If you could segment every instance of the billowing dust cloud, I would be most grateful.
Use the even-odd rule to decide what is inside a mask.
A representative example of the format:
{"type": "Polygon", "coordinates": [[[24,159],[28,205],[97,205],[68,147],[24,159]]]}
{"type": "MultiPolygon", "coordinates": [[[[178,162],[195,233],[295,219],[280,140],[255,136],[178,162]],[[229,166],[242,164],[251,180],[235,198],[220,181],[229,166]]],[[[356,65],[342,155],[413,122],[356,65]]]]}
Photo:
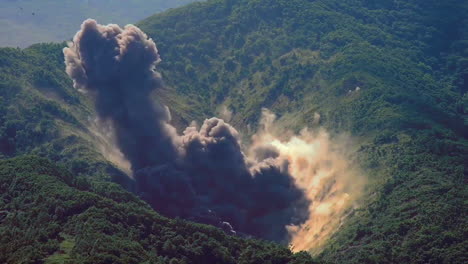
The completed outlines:
{"type": "MultiPolygon", "coordinates": [[[[295,251],[307,250],[316,253],[320,252],[328,239],[340,226],[348,215],[359,205],[358,201],[363,191],[366,181],[359,169],[349,163],[349,154],[345,153],[344,148],[349,139],[336,139],[332,141],[329,134],[323,129],[310,130],[306,128],[301,131],[299,135],[288,136],[287,139],[280,139],[282,128],[275,125],[275,115],[263,108],[262,128],[253,138],[252,150],[259,146],[272,146],[279,152],[279,156],[289,161],[289,173],[294,178],[296,186],[305,192],[307,198],[310,202],[308,219],[300,225],[292,225],[288,226],[291,236],[290,244],[295,251]]],[[[320,115],[314,114],[314,121],[318,119],[320,115]]]]}
{"type": "Polygon", "coordinates": [[[262,129],[253,137],[253,144],[248,148],[242,147],[240,132],[220,118],[208,118],[199,127],[195,122],[179,135],[170,122],[170,113],[167,107],[152,99],[151,93],[164,85],[155,68],[160,59],[155,43],[135,26],[99,25],[93,20],[86,20],[68,47],[64,49],[66,70],[74,82],[74,86],[88,94],[94,101],[99,122],[109,127],[120,153],[128,160],[138,194],[162,214],[214,225],[224,229],[227,233],[252,236],[285,243],[291,242],[295,249],[309,249],[321,246],[322,242],[336,230],[357,199],[361,184],[352,179],[354,174],[344,158],[336,152],[325,132],[315,133],[305,131],[300,135],[281,141],[272,134],[274,115],[265,111],[261,124],[262,129]]]}
{"type": "Polygon", "coordinates": [[[126,158],[120,150],[115,143],[116,141],[111,124],[101,121],[98,118],[88,120],[88,129],[90,133],[94,136],[93,142],[105,159],[109,161],[122,171],[128,176],[133,177],[133,175],[130,162],[126,158]]]}
{"type": "Polygon", "coordinates": [[[84,91],[93,99],[99,120],[112,128],[116,144],[121,152],[130,163],[137,193],[162,214],[173,217],[180,217],[221,227],[228,232],[252,235],[275,241],[289,241],[288,225],[305,223],[308,212],[308,201],[303,191],[296,187],[294,180],[288,173],[288,161],[278,158],[278,154],[258,158],[254,161],[249,161],[242,151],[239,133],[232,126],[217,118],[208,119],[200,126],[194,124],[185,129],[182,135],[177,134],[175,128],[169,124],[170,116],[167,107],[151,100],[151,93],[163,85],[160,76],[154,69],[160,58],[154,42],[135,26],[128,26],[122,29],[116,25],[101,26],[93,20],[86,20],[69,47],[64,49],[67,74],[74,80],[75,87],[84,91]]]}

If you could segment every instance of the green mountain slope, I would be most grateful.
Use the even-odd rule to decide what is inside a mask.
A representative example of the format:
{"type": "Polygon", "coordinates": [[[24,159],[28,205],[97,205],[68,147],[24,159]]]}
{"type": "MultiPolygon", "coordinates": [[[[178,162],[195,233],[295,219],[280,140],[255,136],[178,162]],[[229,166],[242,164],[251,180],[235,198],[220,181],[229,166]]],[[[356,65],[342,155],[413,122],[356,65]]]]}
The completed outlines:
{"type": "Polygon", "coordinates": [[[27,154],[34,154],[43,156],[65,165],[75,174],[81,174],[105,179],[109,178],[109,173],[115,176],[122,176],[102,155],[96,147],[96,142],[88,127],[88,119],[93,115],[92,108],[86,100],[77,90],[72,87],[72,83],[64,71],[62,51],[64,44],[39,44],[23,50],[10,48],[0,48],[0,158],[7,158],[27,154]]]}
{"type": "Polygon", "coordinates": [[[461,263],[466,262],[466,189],[468,151],[466,58],[467,38],[467,4],[457,1],[267,1],[209,1],[148,18],[138,25],[158,42],[163,59],[161,70],[168,84],[183,94],[196,98],[213,110],[223,104],[233,111],[232,123],[239,127],[257,123],[261,107],[267,107],[278,113],[286,126],[297,130],[312,124],[315,111],[321,115],[321,125],[333,131],[351,133],[358,138],[361,146],[357,155],[370,180],[366,196],[368,205],[356,212],[333,238],[322,255],[325,259],[337,263],[461,263]]]}
{"type": "Polygon", "coordinates": [[[23,157],[0,161],[0,235],[0,263],[7,263],[313,263],[308,254],[301,253],[293,255],[288,249],[272,244],[229,236],[222,231],[213,227],[164,218],[157,214],[145,203],[133,195],[122,190],[119,185],[108,183],[92,183],[75,177],[63,168],[53,165],[50,161],[32,156],[23,157]]]}
{"type": "MultiPolygon", "coordinates": [[[[292,254],[286,247],[265,242],[229,236],[217,228],[164,218],[152,210],[150,206],[111,180],[127,185],[126,176],[116,166],[105,159],[99,149],[95,136],[91,130],[89,118],[94,116],[93,110],[86,98],[72,87],[71,81],[64,71],[62,44],[37,44],[26,49],[0,48],[0,263],[252,263],[315,263],[307,253],[292,254]]],[[[184,124],[191,114],[184,112],[184,98],[179,98],[171,91],[164,91],[163,101],[174,106],[180,114],[174,114],[174,120],[184,124]]]]}
{"type": "Polygon", "coordinates": [[[127,0],[123,1],[107,0],[4,0],[0,12],[0,34],[7,37],[0,38],[0,47],[26,47],[32,44],[40,42],[64,41],[71,38],[76,31],[77,26],[85,19],[92,17],[101,21],[101,23],[116,23],[122,25],[136,22],[150,15],[195,1],[196,0],[127,0]]]}
{"type": "MultiPolygon", "coordinates": [[[[374,1],[370,0],[326,1],[291,0],[214,0],[204,3],[197,3],[150,17],[138,25],[157,42],[163,61],[158,67],[168,87],[159,96],[170,107],[179,128],[195,119],[199,121],[216,113],[222,104],[233,111],[231,123],[246,131],[257,124],[262,107],[267,107],[279,115],[279,123],[294,130],[313,125],[315,112],[320,114],[320,125],[336,133],[351,133],[359,146],[355,158],[370,179],[361,208],[354,211],[319,256],[332,263],[465,263],[468,246],[466,238],[468,134],[467,122],[468,58],[467,5],[461,1],[374,1]]],[[[151,211],[147,205],[107,180],[122,180],[122,173],[96,149],[95,138],[88,127],[93,111],[87,99],[71,87],[71,82],[64,72],[62,44],[41,44],[25,49],[0,49],[0,160],[0,194],[0,238],[13,243],[0,243],[0,262],[22,263],[27,260],[50,263],[70,260],[75,263],[187,262],[204,263],[203,256],[214,257],[218,262],[275,263],[309,261],[305,255],[292,256],[288,250],[273,245],[227,237],[216,229],[163,218],[151,211]],[[30,153],[45,157],[65,167],[68,172],[44,160],[32,157],[10,158],[30,153]]]]}

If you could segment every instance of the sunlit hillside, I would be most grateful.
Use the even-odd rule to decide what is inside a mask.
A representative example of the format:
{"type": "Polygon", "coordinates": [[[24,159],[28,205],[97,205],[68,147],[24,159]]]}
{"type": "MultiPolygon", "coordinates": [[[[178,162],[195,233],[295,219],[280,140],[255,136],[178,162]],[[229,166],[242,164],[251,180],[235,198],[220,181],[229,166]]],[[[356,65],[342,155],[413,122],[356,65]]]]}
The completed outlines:
{"type": "Polygon", "coordinates": [[[54,40],[58,43],[35,44],[27,48],[0,48],[0,263],[379,263],[467,263],[466,213],[468,142],[468,4],[463,1],[409,0],[380,1],[364,0],[209,0],[157,13],[164,9],[192,1],[154,1],[154,9],[147,8],[150,1],[62,1],[53,8],[46,8],[53,0],[39,1],[7,1],[0,11],[1,43],[30,43],[54,40]],[[152,150],[165,153],[151,142],[152,132],[133,141],[124,136],[115,141],[115,125],[123,115],[125,121],[138,119],[140,126],[157,121],[165,136],[176,143],[177,155],[152,157],[152,150]],[[67,44],[88,15],[101,24],[139,22],[129,30],[101,26],[94,33],[98,42],[67,44]],[[131,106],[156,105],[155,120],[139,120],[135,108],[129,108],[124,93],[111,93],[115,87],[130,92],[150,84],[151,96],[130,98],[131,106]],[[103,89],[115,108],[103,115],[94,89],[103,89]],[[191,223],[207,215],[179,212],[192,206],[214,217],[199,224],[191,223]],[[2,24],[26,15],[27,24],[2,24]],[[124,57],[128,47],[143,51],[137,56],[124,57]],[[302,207],[286,207],[302,193],[302,207]],[[104,2],[120,3],[115,11],[100,5],[104,2]],[[98,119],[104,116],[115,123],[107,127],[98,119]],[[262,223],[281,223],[278,231],[262,223]],[[97,75],[109,69],[114,79],[97,75]],[[152,164],[134,165],[149,156],[152,164]],[[241,166],[225,167],[227,159],[241,166]],[[132,67],[114,66],[128,61],[132,67]],[[64,47],[69,69],[65,72],[64,47]],[[282,231],[282,240],[271,234],[282,231]],[[127,151],[136,145],[143,151],[127,151]],[[238,180],[248,174],[248,181],[238,180]]]}

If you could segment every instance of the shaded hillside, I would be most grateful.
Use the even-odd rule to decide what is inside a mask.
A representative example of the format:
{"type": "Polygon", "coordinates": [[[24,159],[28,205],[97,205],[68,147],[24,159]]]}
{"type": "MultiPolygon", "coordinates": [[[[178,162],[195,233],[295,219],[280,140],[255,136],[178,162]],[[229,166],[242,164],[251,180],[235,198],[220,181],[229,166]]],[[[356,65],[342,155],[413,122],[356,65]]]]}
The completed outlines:
{"type": "MultiPolygon", "coordinates": [[[[279,123],[294,130],[313,125],[317,113],[320,117],[320,125],[335,133],[351,133],[359,146],[355,158],[370,179],[363,206],[354,212],[330,241],[320,256],[333,263],[466,263],[466,188],[468,151],[467,134],[467,45],[466,6],[460,1],[381,1],[359,0],[340,1],[274,0],[212,0],[152,16],[139,24],[157,42],[163,61],[159,68],[169,88],[160,93],[163,103],[171,106],[175,123],[186,124],[192,120],[211,116],[224,105],[233,113],[231,122],[241,129],[257,124],[262,107],[268,107],[279,115],[279,123]]],[[[206,257],[215,258],[215,262],[282,263],[302,258],[310,262],[306,255],[292,256],[288,250],[273,245],[227,237],[216,229],[163,218],[150,210],[148,206],[117,186],[101,181],[122,174],[99,153],[88,125],[94,114],[86,99],[71,87],[71,82],[65,74],[61,44],[44,44],[25,49],[0,49],[0,159],[1,180],[0,223],[2,239],[14,239],[11,243],[1,243],[0,262],[19,262],[47,258],[48,262],[70,259],[83,263],[159,261],[177,263],[187,258],[204,263],[206,257]],[[70,169],[71,174],[42,159],[30,158],[8,159],[28,152],[43,156],[70,169]],[[57,200],[67,201],[57,210],[57,200]]]]}
{"type": "MultiPolygon", "coordinates": [[[[101,143],[92,130],[92,119],[95,115],[87,99],[75,89],[64,71],[62,44],[38,44],[26,49],[0,48],[0,241],[0,263],[314,263],[309,255],[302,253],[293,255],[289,249],[279,245],[227,235],[217,228],[164,218],[155,212],[149,205],[110,180],[127,184],[126,177],[116,166],[105,159],[99,147],[101,143]],[[33,154],[45,157],[23,156],[25,154],[33,154]]],[[[188,111],[183,98],[178,98],[171,90],[163,90],[159,95],[163,102],[172,106],[178,112],[173,115],[175,123],[186,123],[197,111],[188,111]]]]}
{"type": "Polygon", "coordinates": [[[9,48],[0,48],[0,158],[7,158],[32,153],[43,156],[67,166],[73,173],[91,175],[102,178],[108,178],[107,172],[119,173],[102,157],[88,128],[88,120],[93,114],[92,108],[88,107],[88,103],[82,95],[72,87],[72,83],[64,71],[62,51],[64,44],[38,44],[24,50],[9,48]]]}
{"type": "MultiPolygon", "coordinates": [[[[32,153],[43,156],[67,166],[73,173],[108,178],[108,174],[115,175],[120,173],[104,159],[100,150],[101,143],[92,130],[93,119],[95,115],[92,105],[86,97],[72,86],[72,80],[66,75],[62,49],[66,46],[62,44],[36,44],[26,49],[6,48],[0,48],[0,158],[7,158],[32,153]]],[[[184,99],[175,95],[172,91],[164,90],[158,96],[162,97],[162,101],[173,106],[176,111],[173,116],[175,124],[185,124],[192,120],[193,111],[189,112],[184,99]]]]}
{"type": "Polygon", "coordinates": [[[356,156],[370,178],[365,207],[357,211],[333,238],[321,256],[336,263],[392,263],[401,262],[424,263],[464,263],[467,246],[464,240],[467,208],[463,200],[467,193],[466,185],[468,150],[467,136],[466,51],[467,5],[458,1],[301,1],[225,1],[217,0],[193,5],[148,18],[138,25],[158,43],[163,62],[160,67],[166,82],[181,94],[196,98],[214,111],[222,104],[233,111],[232,123],[239,127],[257,123],[261,107],[267,107],[280,115],[284,125],[297,130],[313,123],[314,113],[320,113],[322,125],[335,132],[351,132],[358,140],[361,147],[356,156]]]}
{"type": "Polygon", "coordinates": [[[213,227],[164,218],[153,211],[149,206],[133,195],[122,190],[120,186],[110,183],[92,183],[82,178],[77,178],[64,169],[53,164],[47,160],[32,156],[27,156],[0,161],[0,263],[172,263],[314,263],[308,254],[302,253],[293,255],[288,249],[272,244],[229,236],[222,231],[213,227]]]}

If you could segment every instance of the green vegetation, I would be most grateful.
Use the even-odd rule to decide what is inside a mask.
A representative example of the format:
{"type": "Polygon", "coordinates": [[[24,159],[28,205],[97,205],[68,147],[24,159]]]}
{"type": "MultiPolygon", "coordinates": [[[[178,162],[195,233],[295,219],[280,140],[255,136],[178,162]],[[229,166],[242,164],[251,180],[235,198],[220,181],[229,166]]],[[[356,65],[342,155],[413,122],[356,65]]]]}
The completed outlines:
{"type": "Polygon", "coordinates": [[[181,220],[171,220],[160,216],[146,204],[133,195],[123,190],[117,184],[98,182],[89,182],[75,177],[63,168],[55,166],[48,160],[32,156],[25,156],[6,160],[0,162],[0,235],[0,263],[176,263],[314,263],[308,254],[302,253],[293,255],[288,249],[269,243],[229,236],[220,230],[209,226],[189,223],[181,220]]]}
{"type": "MultiPolygon", "coordinates": [[[[138,25],[157,42],[163,61],[159,67],[168,88],[158,94],[171,108],[177,126],[213,115],[222,103],[233,111],[232,123],[241,129],[256,125],[262,107],[268,107],[279,115],[280,122],[295,130],[313,124],[314,113],[321,113],[320,125],[335,133],[350,132],[359,144],[356,159],[370,179],[362,207],[354,211],[318,257],[332,263],[468,263],[466,184],[468,152],[468,5],[462,1],[410,0],[381,1],[369,0],[326,1],[290,0],[212,0],[154,15],[138,25]]],[[[106,180],[122,175],[96,151],[90,131],[86,127],[88,119],[93,113],[88,101],[75,90],[64,72],[62,44],[39,44],[26,49],[0,48],[0,160],[0,263],[61,263],[234,263],[311,263],[306,254],[292,255],[287,249],[271,244],[228,236],[214,228],[161,217],[136,197],[106,180]],[[53,162],[36,157],[13,157],[31,153],[47,158],[53,162]]]]}
{"type": "Polygon", "coordinates": [[[75,126],[80,125],[75,117],[55,100],[48,99],[41,91],[55,95],[64,102],[71,105],[78,102],[77,96],[64,87],[70,87],[70,82],[58,66],[59,61],[55,62],[52,58],[47,58],[44,53],[53,55],[52,50],[60,50],[61,45],[48,46],[39,45],[34,48],[23,50],[8,48],[0,50],[1,63],[0,74],[0,93],[3,111],[0,129],[0,155],[7,157],[29,152],[35,147],[57,138],[59,133],[58,122],[52,122],[55,120],[75,126]],[[42,54],[38,53],[41,48],[47,49],[42,54]]]}
{"type": "Polygon", "coordinates": [[[60,41],[69,40],[78,29],[82,21],[88,18],[95,18],[101,23],[116,23],[122,25],[136,22],[150,15],[175,7],[195,1],[196,0],[127,0],[123,1],[109,0],[6,0],[2,2],[2,9],[0,9],[0,34],[8,37],[3,37],[0,41],[0,47],[26,47],[34,43],[43,42],[60,41]]]}
{"type": "Polygon", "coordinates": [[[75,244],[74,238],[68,236],[60,243],[59,250],[52,255],[47,258],[44,263],[47,264],[59,264],[69,262],[71,261],[71,257],[70,257],[72,249],[74,248],[75,244]]]}
{"type": "MultiPolygon", "coordinates": [[[[210,263],[314,263],[308,254],[302,253],[293,255],[287,248],[271,243],[229,236],[222,231],[213,227],[189,223],[181,220],[170,220],[159,215],[140,199],[109,180],[121,180],[122,173],[99,154],[90,132],[87,127],[89,117],[94,115],[87,99],[73,88],[71,82],[64,71],[62,52],[63,44],[39,44],[23,50],[10,48],[0,48],[0,263],[210,263]],[[23,154],[33,154],[45,157],[27,156],[23,154]]],[[[168,100],[184,101],[168,97],[168,100]]]]}
{"type": "Polygon", "coordinates": [[[268,107],[278,114],[285,125],[298,130],[313,123],[314,112],[320,113],[322,126],[336,132],[351,132],[360,144],[357,160],[365,170],[370,179],[365,206],[355,212],[333,238],[321,256],[335,263],[467,263],[466,218],[468,140],[468,80],[466,59],[468,55],[468,4],[460,1],[371,1],[367,0],[329,1],[282,0],[244,1],[212,0],[150,17],[138,25],[157,41],[163,60],[160,67],[166,82],[180,93],[198,100],[198,104],[213,111],[222,103],[233,111],[233,124],[238,127],[257,123],[261,107],[268,107]]]}
{"type": "Polygon", "coordinates": [[[92,114],[92,108],[82,95],[72,87],[72,82],[64,71],[62,49],[64,44],[36,44],[27,49],[5,48],[0,49],[0,159],[31,153],[45,157],[64,165],[77,175],[90,176],[104,178],[118,176],[119,172],[105,160],[95,147],[89,131],[87,127],[88,119],[92,114]]]}

